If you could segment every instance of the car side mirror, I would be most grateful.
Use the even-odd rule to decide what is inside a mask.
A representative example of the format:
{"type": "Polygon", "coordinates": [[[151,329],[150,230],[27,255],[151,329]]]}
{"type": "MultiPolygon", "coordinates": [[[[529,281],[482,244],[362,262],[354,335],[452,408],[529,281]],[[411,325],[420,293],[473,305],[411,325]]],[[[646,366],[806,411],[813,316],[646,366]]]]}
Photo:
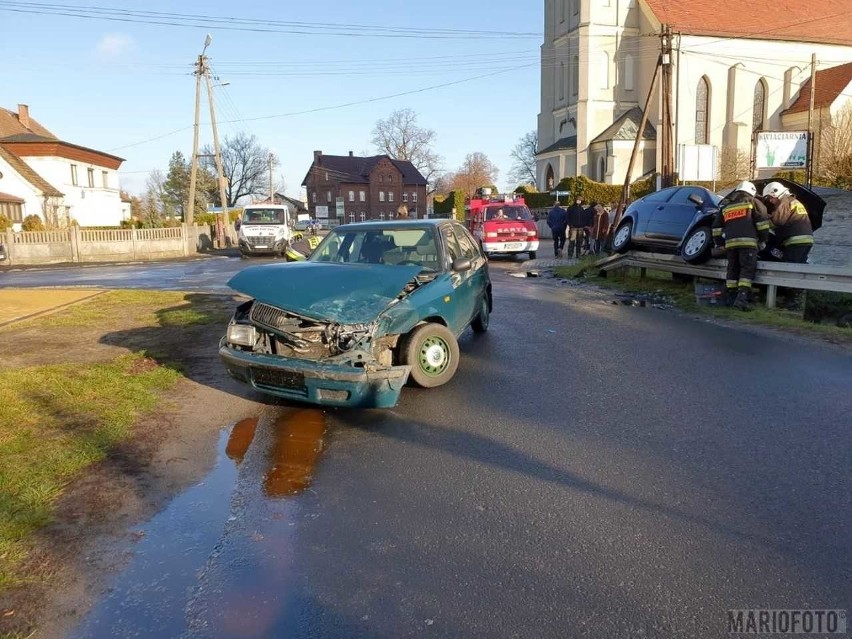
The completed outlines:
{"type": "Polygon", "coordinates": [[[472,261],[468,258],[459,258],[454,260],[452,265],[452,269],[457,272],[463,272],[472,269],[472,261]]]}
{"type": "Polygon", "coordinates": [[[688,200],[692,202],[697,206],[699,206],[699,207],[703,205],[704,201],[701,197],[693,193],[688,196],[688,200]]]}
{"type": "Polygon", "coordinates": [[[238,217],[234,222],[234,226],[237,231],[240,229],[241,223],[241,221],[238,217]]]}

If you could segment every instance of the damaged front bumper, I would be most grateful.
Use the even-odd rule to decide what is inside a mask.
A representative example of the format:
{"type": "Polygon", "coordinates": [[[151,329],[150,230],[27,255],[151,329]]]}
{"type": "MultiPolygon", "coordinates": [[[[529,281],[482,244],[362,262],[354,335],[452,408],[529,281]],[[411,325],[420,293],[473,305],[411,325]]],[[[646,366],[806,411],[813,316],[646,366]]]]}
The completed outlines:
{"type": "Polygon", "coordinates": [[[313,360],[283,357],[278,355],[248,352],[231,347],[225,337],[220,342],[219,354],[230,375],[264,393],[304,402],[329,406],[391,408],[397,404],[401,390],[411,372],[409,366],[378,367],[372,370],[345,365],[328,364],[313,360]]]}

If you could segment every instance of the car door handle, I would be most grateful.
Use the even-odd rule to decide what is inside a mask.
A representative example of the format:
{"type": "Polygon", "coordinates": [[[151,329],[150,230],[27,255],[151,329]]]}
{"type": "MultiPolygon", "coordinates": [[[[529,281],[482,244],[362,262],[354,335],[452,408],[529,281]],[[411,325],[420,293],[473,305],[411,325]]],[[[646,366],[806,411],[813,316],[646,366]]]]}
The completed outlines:
{"type": "Polygon", "coordinates": [[[664,206],[658,206],[657,208],[658,212],[659,210],[663,210],[664,208],[664,206]]]}

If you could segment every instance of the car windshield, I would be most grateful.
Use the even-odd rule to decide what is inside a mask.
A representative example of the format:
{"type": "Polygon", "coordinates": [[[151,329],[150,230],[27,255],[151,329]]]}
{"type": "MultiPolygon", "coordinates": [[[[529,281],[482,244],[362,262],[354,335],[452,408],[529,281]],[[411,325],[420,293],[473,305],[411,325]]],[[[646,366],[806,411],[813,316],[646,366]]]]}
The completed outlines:
{"type": "Polygon", "coordinates": [[[440,270],[439,254],[433,228],[377,229],[359,229],[355,227],[334,229],[323,241],[309,260],[313,262],[360,263],[394,265],[418,265],[426,269],[435,271],[440,270]]]}
{"type": "Polygon", "coordinates": [[[279,209],[260,209],[252,208],[244,211],[241,218],[242,224],[282,224],[286,222],[286,211],[279,209]]]}
{"type": "Polygon", "coordinates": [[[499,219],[518,220],[532,220],[532,216],[529,210],[526,206],[516,205],[504,205],[500,206],[490,206],[485,209],[485,220],[499,219]]]}

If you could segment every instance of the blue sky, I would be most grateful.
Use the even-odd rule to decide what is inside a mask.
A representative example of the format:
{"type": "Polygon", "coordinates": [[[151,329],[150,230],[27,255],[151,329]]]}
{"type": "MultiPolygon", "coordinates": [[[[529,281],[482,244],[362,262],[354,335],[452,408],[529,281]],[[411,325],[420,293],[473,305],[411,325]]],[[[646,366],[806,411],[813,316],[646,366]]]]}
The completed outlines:
{"type": "MultiPolygon", "coordinates": [[[[500,168],[499,187],[509,187],[510,151],[522,135],[535,128],[539,104],[539,36],[511,37],[493,32],[541,34],[544,2],[448,0],[419,3],[378,0],[356,3],[346,0],[304,3],[287,10],[284,3],[249,1],[235,3],[218,0],[174,2],[150,0],[142,7],[146,11],[309,23],[313,25],[376,25],[407,28],[477,30],[478,35],[461,39],[352,37],[335,34],[289,34],[279,32],[253,32],[202,27],[170,26],[5,11],[24,3],[0,0],[0,24],[3,28],[0,106],[15,110],[18,103],[29,104],[31,115],[64,140],[123,156],[122,186],[134,193],[142,192],[148,173],[155,168],[165,169],[172,151],[191,152],[194,93],[192,65],[208,32],[214,37],[208,53],[220,83],[231,83],[214,89],[221,136],[247,131],[282,158],[281,173],[290,195],[298,195],[315,148],[329,154],[373,152],[369,137],[376,121],[403,107],[416,110],[419,125],[437,131],[436,151],[443,157],[445,170],[457,169],[467,152],[482,151],[500,168]],[[272,117],[407,92],[486,75],[495,75],[410,95],[308,114],[272,117]]],[[[107,7],[114,10],[140,10],[140,4],[124,0],[52,1],[66,7],[107,7]]],[[[207,110],[203,102],[201,143],[212,143],[207,110]]]]}

